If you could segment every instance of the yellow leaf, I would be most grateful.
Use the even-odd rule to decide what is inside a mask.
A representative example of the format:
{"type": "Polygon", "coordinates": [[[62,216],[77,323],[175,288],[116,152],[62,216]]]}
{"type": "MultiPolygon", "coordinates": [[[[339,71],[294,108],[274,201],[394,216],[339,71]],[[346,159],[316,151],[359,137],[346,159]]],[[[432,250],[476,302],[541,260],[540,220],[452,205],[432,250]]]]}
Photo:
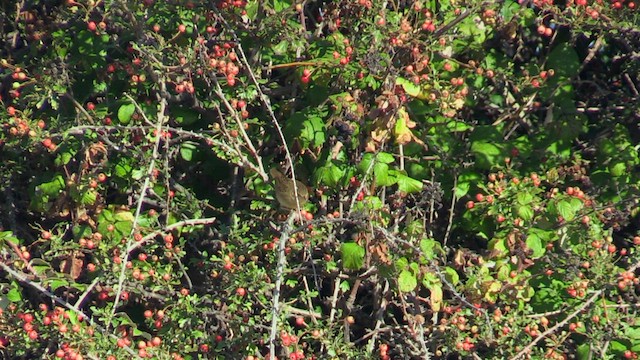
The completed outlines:
{"type": "Polygon", "coordinates": [[[430,297],[430,301],[431,307],[433,312],[439,312],[442,307],[443,294],[442,287],[439,283],[438,285],[432,286],[430,289],[431,294],[430,297]]]}
{"type": "Polygon", "coordinates": [[[412,141],[413,135],[410,128],[415,127],[416,124],[410,120],[408,113],[403,108],[398,110],[398,117],[395,123],[394,132],[395,138],[397,143],[401,145],[405,145],[412,141]]]}

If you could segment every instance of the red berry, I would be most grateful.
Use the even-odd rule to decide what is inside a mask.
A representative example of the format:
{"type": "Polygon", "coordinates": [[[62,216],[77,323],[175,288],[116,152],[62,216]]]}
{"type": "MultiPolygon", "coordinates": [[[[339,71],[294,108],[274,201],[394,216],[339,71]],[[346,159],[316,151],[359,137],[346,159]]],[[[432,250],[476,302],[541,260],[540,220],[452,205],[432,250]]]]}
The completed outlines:
{"type": "Polygon", "coordinates": [[[151,343],[152,345],[156,347],[160,345],[161,344],[161,340],[160,338],[156,336],[157,337],[152,338],[151,343]]]}
{"type": "Polygon", "coordinates": [[[90,21],[87,26],[88,30],[93,31],[95,31],[97,28],[97,26],[95,22],[91,21],[90,21]]]}
{"type": "Polygon", "coordinates": [[[186,26],[184,24],[180,24],[178,27],[178,31],[181,33],[184,33],[186,30],[186,26]]]}
{"type": "Polygon", "coordinates": [[[244,297],[246,294],[246,289],[241,287],[239,288],[237,288],[236,293],[239,296],[244,297]]]}
{"type": "Polygon", "coordinates": [[[473,209],[475,205],[476,204],[472,201],[468,201],[466,204],[467,209],[473,209]]]}

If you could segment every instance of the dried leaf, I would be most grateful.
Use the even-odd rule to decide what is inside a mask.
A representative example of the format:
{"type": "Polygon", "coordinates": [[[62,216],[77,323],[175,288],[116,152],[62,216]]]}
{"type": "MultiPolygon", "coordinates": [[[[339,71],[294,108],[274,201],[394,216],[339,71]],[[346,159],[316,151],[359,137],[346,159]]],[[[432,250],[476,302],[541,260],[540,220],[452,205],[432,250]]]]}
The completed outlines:
{"type": "Polygon", "coordinates": [[[391,260],[388,255],[388,247],[386,243],[381,243],[374,245],[370,246],[370,252],[374,255],[372,256],[376,257],[383,263],[390,265],[392,264],[391,260]]]}
{"type": "Polygon", "coordinates": [[[84,254],[79,251],[75,251],[71,254],[69,254],[60,262],[60,271],[66,274],[70,275],[73,280],[77,280],[82,272],[84,263],[84,254]]]}

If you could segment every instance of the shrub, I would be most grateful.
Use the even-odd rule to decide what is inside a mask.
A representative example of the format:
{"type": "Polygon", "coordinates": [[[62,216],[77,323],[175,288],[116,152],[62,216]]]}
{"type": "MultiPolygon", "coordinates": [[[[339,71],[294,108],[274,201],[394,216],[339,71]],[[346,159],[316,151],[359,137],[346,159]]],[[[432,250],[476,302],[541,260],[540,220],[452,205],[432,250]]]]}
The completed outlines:
{"type": "Polygon", "coordinates": [[[367,358],[394,359],[466,357],[485,358],[637,358],[640,348],[638,267],[639,121],[638,102],[640,32],[635,1],[504,1],[500,2],[254,1],[239,0],[110,2],[70,0],[3,5],[0,154],[1,210],[0,347],[9,358],[158,358],[283,359],[367,358]],[[278,169],[309,186],[310,200],[288,214],[277,204],[270,169],[278,169]]]}

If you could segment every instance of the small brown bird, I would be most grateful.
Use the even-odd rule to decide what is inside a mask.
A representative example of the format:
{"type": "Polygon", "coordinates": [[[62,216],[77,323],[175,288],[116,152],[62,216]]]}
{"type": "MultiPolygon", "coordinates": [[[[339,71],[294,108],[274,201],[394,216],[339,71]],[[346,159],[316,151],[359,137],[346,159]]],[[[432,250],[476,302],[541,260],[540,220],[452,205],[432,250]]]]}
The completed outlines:
{"type": "MultiPolygon", "coordinates": [[[[294,181],[286,176],[275,168],[271,168],[270,175],[274,178],[276,198],[283,209],[296,209],[296,203],[294,189],[294,181]]],[[[306,203],[309,197],[309,193],[307,187],[300,181],[296,180],[295,182],[297,186],[298,201],[301,208],[306,203]]]]}

